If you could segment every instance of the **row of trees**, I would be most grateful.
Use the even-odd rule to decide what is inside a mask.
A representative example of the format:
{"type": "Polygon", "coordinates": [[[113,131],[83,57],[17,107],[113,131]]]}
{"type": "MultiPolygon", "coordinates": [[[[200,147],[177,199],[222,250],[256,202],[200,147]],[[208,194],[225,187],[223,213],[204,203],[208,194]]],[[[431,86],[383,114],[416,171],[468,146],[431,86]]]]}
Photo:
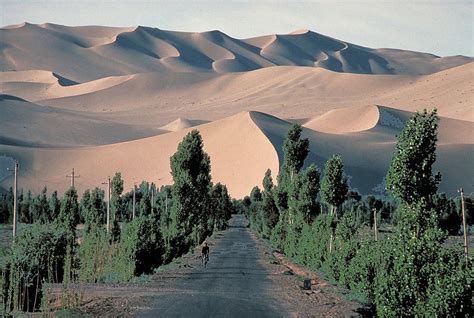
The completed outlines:
{"type": "Polygon", "coordinates": [[[396,202],[384,202],[371,196],[363,198],[354,191],[349,191],[341,156],[333,156],[326,163],[322,179],[316,166],[304,168],[304,161],[308,153],[308,139],[301,139],[301,127],[295,125],[289,131],[283,148],[285,156],[284,163],[277,177],[278,185],[273,184],[270,171],[266,173],[262,183],[264,189],[254,188],[249,196],[242,201],[241,208],[248,214],[252,228],[263,236],[270,238],[273,245],[298,262],[311,268],[322,270],[331,278],[361,297],[378,316],[385,317],[410,316],[464,316],[472,312],[473,266],[470,258],[466,260],[461,248],[444,246],[449,228],[453,232],[459,231],[459,222],[450,220],[449,216],[457,213],[454,202],[435,192],[442,176],[432,173],[432,167],[436,159],[436,147],[438,119],[435,112],[429,113],[418,113],[408,122],[400,135],[387,176],[387,187],[396,202]],[[365,225],[373,223],[370,216],[374,208],[395,220],[392,233],[384,233],[380,240],[375,240],[365,225]],[[369,215],[362,213],[366,204],[369,215]]]}
{"type": "Polygon", "coordinates": [[[110,210],[113,223],[109,234],[105,229],[106,204],[104,200],[104,191],[98,188],[85,191],[80,202],[75,188],[70,188],[60,200],[55,193],[49,200],[45,189],[39,196],[42,208],[40,213],[31,214],[33,225],[23,227],[7,254],[0,263],[0,313],[8,313],[16,311],[36,311],[49,300],[42,295],[48,283],[95,282],[125,282],[143,274],[150,274],[159,266],[189,251],[215,231],[225,229],[234,209],[225,185],[212,183],[210,173],[210,158],[203,150],[202,139],[198,131],[192,131],[183,140],[170,161],[174,184],[156,189],[153,184],[142,182],[136,194],[137,210],[135,218],[130,215],[130,193],[123,194],[123,181],[120,173],[116,173],[111,182],[111,195],[110,210]],[[82,232],[77,230],[79,222],[85,224],[82,232]]]}

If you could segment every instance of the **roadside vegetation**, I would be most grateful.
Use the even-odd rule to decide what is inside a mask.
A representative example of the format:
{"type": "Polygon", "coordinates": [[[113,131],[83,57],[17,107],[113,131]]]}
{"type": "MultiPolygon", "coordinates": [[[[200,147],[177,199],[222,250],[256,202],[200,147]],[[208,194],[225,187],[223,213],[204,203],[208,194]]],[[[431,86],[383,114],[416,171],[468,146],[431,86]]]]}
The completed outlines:
{"type": "MultiPolygon", "coordinates": [[[[460,200],[436,192],[442,176],[431,171],[436,159],[436,149],[438,118],[435,111],[430,113],[423,111],[409,120],[400,135],[387,175],[387,197],[362,196],[350,188],[346,177],[342,158],[336,154],[327,161],[322,174],[314,164],[304,168],[304,162],[309,150],[308,140],[301,138],[301,127],[295,124],[289,131],[283,147],[285,156],[283,165],[276,178],[277,184],[273,182],[271,171],[267,170],[262,183],[263,189],[255,187],[250,194],[238,203],[238,207],[248,216],[252,229],[271,241],[272,245],[297,262],[315,270],[322,271],[339,285],[349,289],[365,303],[371,313],[381,317],[417,316],[422,317],[466,317],[472,314],[473,268],[472,258],[465,258],[462,246],[448,246],[444,243],[448,234],[457,235],[461,232],[460,200]],[[375,224],[385,231],[374,232],[375,224]]],[[[468,225],[472,226],[474,213],[472,205],[473,193],[466,199],[468,225]]]]}
{"type": "MultiPolygon", "coordinates": [[[[22,223],[18,234],[10,246],[0,248],[0,313],[4,315],[19,312],[46,311],[50,309],[48,294],[51,284],[61,283],[65,291],[71,283],[128,282],[143,274],[151,274],[159,267],[188,252],[203,241],[215,231],[225,229],[233,211],[232,201],[224,184],[212,184],[210,158],[203,150],[202,139],[198,131],[194,130],[184,137],[170,161],[174,184],[157,189],[154,184],[143,181],[135,192],[135,217],[133,213],[133,191],[125,194],[121,175],[118,171],[111,181],[111,200],[110,204],[111,226],[109,234],[106,229],[107,206],[104,191],[99,188],[85,191],[80,200],[75,188],[68,189],[61,199],[56,191],[49,196],[46,188],[36,197],[29,191],[20,193],[18,215],[22,223]]],[[[0,221],[11,225],[13,212],[13,192],[10,188],[10,192],[0,197],[0,221]]]]}

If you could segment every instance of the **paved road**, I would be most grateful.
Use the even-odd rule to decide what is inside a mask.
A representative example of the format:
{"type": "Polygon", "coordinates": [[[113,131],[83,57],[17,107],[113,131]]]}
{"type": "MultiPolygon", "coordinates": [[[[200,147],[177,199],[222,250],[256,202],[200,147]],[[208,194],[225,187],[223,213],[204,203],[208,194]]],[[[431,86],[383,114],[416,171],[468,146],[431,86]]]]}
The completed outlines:
{"type": "Polygon", "coordinates": [[[138,314],[142,317],[276,317],[289,316],[281,305],[281,301],[271,296],[272,283],[267,277],[268,271],[259,263],[261,255],[257,249],[256,243],[245,226],[247,222],[243,216],[237,215],[231,219],[230,227],[217,242],[215,246],[211,246],[210,261],[205,269],[199,265],[188,275],[177,282],[172,291],[158,296],[152,304],[152,310],[138,314]]]}

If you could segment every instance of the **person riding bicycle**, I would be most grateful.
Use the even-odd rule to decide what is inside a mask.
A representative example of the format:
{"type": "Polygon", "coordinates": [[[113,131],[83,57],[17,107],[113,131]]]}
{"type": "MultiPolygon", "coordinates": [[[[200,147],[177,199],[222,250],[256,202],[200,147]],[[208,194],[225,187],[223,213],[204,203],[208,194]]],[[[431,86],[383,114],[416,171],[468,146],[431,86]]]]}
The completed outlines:
{"type": "Polygon", "coordinates": [[[203,246],[202,249],[201,256],[204,262],[205,259],[206,264],[209,258],[209,247],[206,241],[205,241],[203,246]]]}

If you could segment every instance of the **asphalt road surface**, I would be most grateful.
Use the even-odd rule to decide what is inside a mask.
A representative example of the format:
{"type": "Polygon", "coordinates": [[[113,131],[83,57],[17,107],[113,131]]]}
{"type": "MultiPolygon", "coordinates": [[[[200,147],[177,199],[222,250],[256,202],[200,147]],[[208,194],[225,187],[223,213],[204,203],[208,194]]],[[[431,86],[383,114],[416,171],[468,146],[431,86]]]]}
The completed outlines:
{"type": "Polygon", "coordinates": [[[289,315],[282,306],[282,301],[271,296],[272,283],[268,278],[268,271],[259,263],[264,261],[260,253],[257,249],[256,241],[251,237],[249,229],[245,227],[248,221],[242,215],[235,215],[230,222],[230,228],[223,232],[223,236],[210,249],[210,259],[207,267],[197,266],[185,277],[177,281],[175,286],[167,293],[158,295],[151,305],[152,309],[141,313],[137,316],[144,317],[285,317],[289,315]]]}

